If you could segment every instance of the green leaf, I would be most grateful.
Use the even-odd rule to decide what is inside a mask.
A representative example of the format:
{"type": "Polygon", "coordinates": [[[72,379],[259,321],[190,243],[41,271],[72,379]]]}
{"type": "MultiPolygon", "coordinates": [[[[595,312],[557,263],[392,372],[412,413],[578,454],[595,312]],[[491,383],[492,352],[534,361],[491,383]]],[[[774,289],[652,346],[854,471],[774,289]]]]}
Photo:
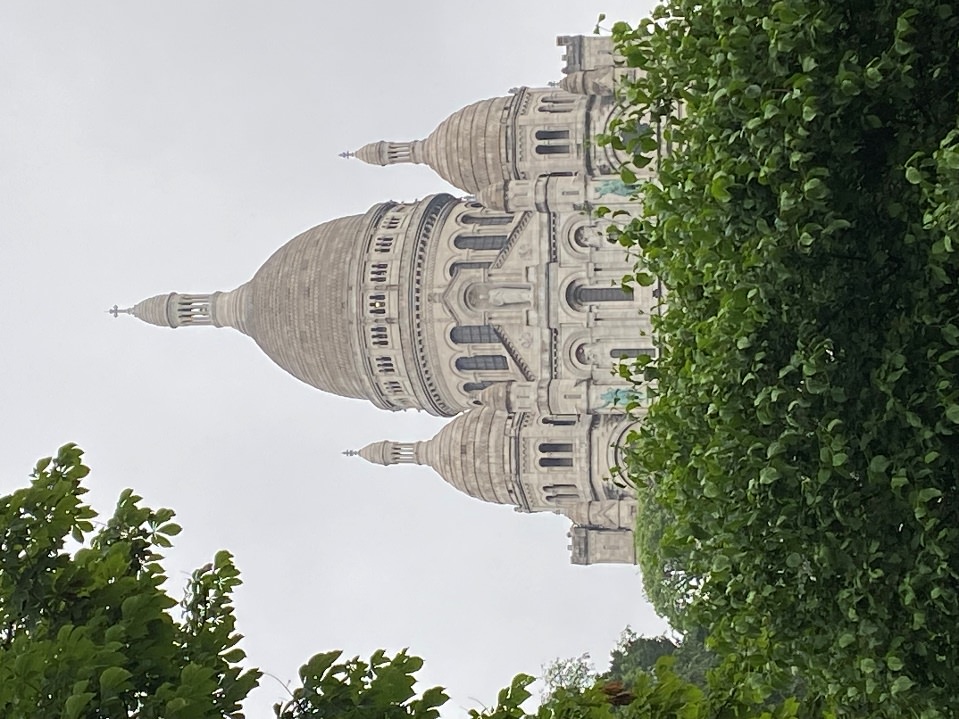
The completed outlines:
{"type": "Polygon", "coordinates": [[[838,639],[838,645],[842,648],[847,647],[856,642],[856,634],[849,632],[847,632],[840,635],[838,639]]]}
{"type": "Polygon", "coordinates": [[[873,473],[880,474],[884,473],[888,467],[890,463],[889,459],[883,455],[874,455],[870,461],[869,466],[869,471],[873,473]]]}
{"type": "Polygon", "coordinates": [[[310,680],[318,680],[324,676],[342,654],[341,649],[327,652],[316,654],[301,668],[299,673],[302,681],[306,684],[310,680]]]}
{"type": "Polygon", "coordinates": [[[78,719],[82,714],[84,709],[95,696],[94,692],[85,692],[78,694],[74,694],[68,697],[65,701],[63,711],[61,715],[62,719],[78,719]]]}
{"type": "Polygon", "coordinates": [[[181,711],[189,706],[189,701],[183,697],[176,697],[165,703],[165,711],[168,716],[172,716],[181,711]]]}
{"type": "Polygon", "coordinates": [[[104,670],[101,674],[99,679],[100,693],[102,699],[108,699],[113,697],[120,691],[124,684],[133,675],[123,667],[113,666],[104,670]]]}
{"type": "Polygon", "coordinates": [[[794,552],[789,554],[786,558],[786,565],[791,568],[795,568],[799,567],[802,562],[802,558],[800,554],[794,552]]]}
{"type": "Polygon", "coordinates": [[[898,676],[893,682],[891,686],[891,691],[893,695],[898,694],[911,688],[914,684],[913,680],[906,676],[898,676]]]}
{"type": "Polygon", "coordinates": [[[950,421],[954,423],[959,424],[959,404],[952,404],[947,407],[945,412],[946,416],[950,421]]]}
{"type": "Polygon", "coordinates": [[[728,191],[729,179],[727,176],[722,175],[714,178],[710,184],[710,193],[714,199],[722,203],[730,202],[731,195],[728,191]]]}
{"type": "Polygon", "coordinates": [[[917,497],[920,502],[928,502],[931,500],[942,496],[942,491],[936,488],[927,488],[919,491],[917,497]]]}
{"type": "Polygon", "coordinates": [[[767,466],[762,469],[759,476],[759,480],[761,484],[771,484],[780,478],[780,472],[775,467],[767,466]]]}

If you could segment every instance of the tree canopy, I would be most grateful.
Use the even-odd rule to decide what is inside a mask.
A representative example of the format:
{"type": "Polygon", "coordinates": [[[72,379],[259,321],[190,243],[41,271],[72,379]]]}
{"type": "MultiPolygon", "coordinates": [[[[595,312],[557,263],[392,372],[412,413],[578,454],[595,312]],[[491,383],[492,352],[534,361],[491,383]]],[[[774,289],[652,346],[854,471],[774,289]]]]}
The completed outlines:
{"type": "Polygon", "coordinates": [[[230,594],[241,580],[228,552],[219,552],[212,562],[192,574],[176,620],[170,611],[179,604],[165,592],[161,551],[180,530],[170,509],[151,510],[140,506],[140,498],[127,489],[120,497],[114,515],[104,524],[94,525],[96,513],[82,501],[81,479],[89,472],[76,445],[65,445],[54,459],[39,460],[30,486],[0,498],[0,716],[10,719],[105,717],[136,717],[140,719],[196,719],[238,716],[242,700],[256,684],[260,672],[239,667],[246,654],[239,648],[230,594]],[[70,540],[82,546],[71,552],[67,547],[70,540]]]}
{"type": "Polygon", "coordinates": [[[959,661],[959,438],[959,128],[959,16],[953,4],[931,0],[705,0],[672,0],[634,28],[618,22],[612,31],[626,64],[643,70],[620,90],[628,108],[605,141],[634,156],[622,180],[636,183],[637,168],[656,162],[658,179],[638,186],[645,213],[616,232],[621,243],[638,253],[637,282],[658,278],[667,289],[660,315],[652,317],[661,354],[654,362],[642,357],[628,370],[653,396],[644,424],[630,439],[630,472],[640,491],[640,553],[648,595],[674,625],[707,627],[710,647],[726,657],[720,670],[728,681],[762,697],[799,672],[811,698],[836,715],[949,717],[959,714],[953,669],[959,661]]]}
{"type": "MultiPolygon", "coordinates": [[[[180,531],[169,509],[149,510],[131,490],[122,492],[113,515],[104,525],[82,498],[86,491],[80,482],[89,472],[76,445],[65,445],[54,458],[39,460],[30,485],[0,498],[0,715],[7,719],[33,719],[38,716],[65,719],[240,719],[242,703],[262,675],[258,670],[241,667],[246,655],[239,647],[231,595],[241,580],[228,552],[218,552],[211,563],[192,573],[184,598],[178,602],[166,594],[161,552],[180,531]]],[[[625,635],[620,648],[625,655],[620,664],[630,677],[601,677],[559,687],[533,712],[524,710],[533,676],[519,674],[488,709],[470,711],[471,719],[629,719],[716,718],[788,719],[796,716],[796,703],[784,702],[773,713],[756,711],[731,695],[710,693],[674,673],[669,663],[651,664],[657,657],[635,647],[648,642],[665,648],[667,642],[625,635]]],[[[366,661],[335,650],[316,654],[300,668],[298,686],[274,708],[277,719],[437,719],[449,698],[440,686],[419,691],[415,680],[423,660],[404,651],[391,656],[380,650],[366,661]]]]}

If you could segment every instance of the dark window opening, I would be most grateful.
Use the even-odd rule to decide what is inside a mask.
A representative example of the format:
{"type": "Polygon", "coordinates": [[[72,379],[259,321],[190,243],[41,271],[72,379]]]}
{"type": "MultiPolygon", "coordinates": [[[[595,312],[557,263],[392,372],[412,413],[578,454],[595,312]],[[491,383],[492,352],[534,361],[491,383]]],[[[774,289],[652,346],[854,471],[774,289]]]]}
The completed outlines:
{"type": "Polygon", "coordinates": [[[494,383],[487,381],[483,381],[481,382],[468,382],[463,385],[463,391],[467,393],[482,391],[494,383]]]}
{"type": "Polygon", "coordinates": [[[504,370],[508,369],[508,363],[506,357],[502,355],[478,355],[474,356],[461,357],[456,360],[455,365],[457,370],[504,370]]]}
{"type": "Polygon", "coordinates": [[[655,356],[656,350],[653,348],[615,348],[610,351],[610,356],[615,359],[628,358],[635,358],[641,356],[655,356]]]}
{"type": "Polygon", "coordinates": [[[505,248],[508,239],[506,235],[459,235],[454,240],[454,246],[458,249],[486,251],[499,251],[505,248]]]}
{"type": "Polygon", "coordinates": [[[568,130],[538,130],[535,134],[535,139],[540,140],[554,140],[563,139],[561,140],[569,139],[570,134],[568,130]]]}
{"type": "Polygon", "coordinates": [[[555,417],[543,417],[541,421],[545,424],[556,426],[571,426],[575,425],[577,420],[575,418],[555,417]]]}
{"type": "Polygon", "coordinates": [[[488,325],[469,325],[454,327],[450,333],[450,337],[453,342],[457,344],[484,343],[499,343],[500,339],[493,328],[488,325]]]}
{"type": "Polygon", "coordinates": [[[506,225],[511,223],[513,219],[511,215],[492,214],[466,214],[461,217],[461,221],[465,223],[483,226],[494,225],[506,225]]]}
{"type": "Polygon", "coordinates": [[[571,443],[540,443],[538,447],[538,451],[543,452],[548,452],[571,453],[573,448],[571,443]]]}
{"type": "Polygon", "coordinates": [[[567,291],[567,299],[570,305],[584,305],[592,303],[632,301],[634,291],[630,288],[624,289],[620,287],[591,287],[579,285],[571,285],[567,291]]]}
{"type": "MultiPolygon", "coordinates": [[[[573,462],[572,458],[564,457],[541,457],[538,462],[539,466],[546,468],[553,467],[573,467],[573,462]]],[[[564,495],[556,495],[560,497],[564,495]]],[[[577,497],[579,495],[572,495],[577,497]]]]}
{"type": "Polygon", "coordinates": [[[535,150],[538,155],[550,155],[569,154],[570,149],[569,145],[537,145],[535,150]]]}

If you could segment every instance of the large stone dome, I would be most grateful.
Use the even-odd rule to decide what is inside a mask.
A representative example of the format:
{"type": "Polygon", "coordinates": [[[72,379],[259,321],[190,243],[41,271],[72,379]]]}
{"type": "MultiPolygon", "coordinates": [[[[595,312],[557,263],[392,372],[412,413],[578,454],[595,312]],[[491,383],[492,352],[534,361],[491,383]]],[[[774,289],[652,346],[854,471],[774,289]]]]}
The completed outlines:
{"type": "Polygon", "coordinates": [[[341,218],[324,223],[295,237],[273,254],[256,273],[249,283],[249,315],[246,319],[247,333],[274,362],[300,380],[322,390],[346,397],[369,398],[374,393],[361,359],[363,355],[355,328],[357,268],[364,245],[363,239],[381,205],[364,215],[341,218]]]}

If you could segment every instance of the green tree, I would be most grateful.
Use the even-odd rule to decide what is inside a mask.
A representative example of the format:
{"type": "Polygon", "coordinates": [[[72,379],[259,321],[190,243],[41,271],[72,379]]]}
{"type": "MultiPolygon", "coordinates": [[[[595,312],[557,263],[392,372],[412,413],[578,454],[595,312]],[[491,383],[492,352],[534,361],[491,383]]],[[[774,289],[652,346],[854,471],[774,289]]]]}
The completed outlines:
{"type": "Polygon", "coordinates": [[[572,691],[581,691],[594,683],[597,677],[597,673],[588,653],[584,653],[577,657],[562,659],[558,658],[542,667],[541,679],[544,685],[542,696],[547,699],[560,689],[572,691]]]}
{"type": "Polygon", "coordinates": [[[647,637],[637,635],[628,625],[623,631],[616,646],[610,654],[610,667],[603,677],[607,679],[630,683],[637,673],[652,671],[660,657],[673,655],[677,649],[677,644],[665,636],[647,637]]]}
{"type": "MultiPolygon", "coordinates": [[[[81,480],[88,472],[78,448],[67,444],[56,457],[38,462],[30,486],[0,498],[0,715],[6,719],[60,718],[65,719],[224,719],[242,716],[239,706],[261,676],[257,669],[243,669],[230,596],[240,579],[228,553],[218,552],[213,562],[193,573],[176,619],[171,612],[179,604],[164,591],[161,551],[179,531],[171,511],[146,509],[130,490],[122,492],[112,519],[97,525],[95,512],[83,502],[81,480]]],[[[290,700],[275,705],[277,719],[436,719],[448,698],[442,687],[429,688],[418,695],[414,688],[422,660],[403,651],[391,657],[379,650],[367,662],[335,651],[315,655],[299,671],[301,683],[290,700]]],[[[629,685],[601,681],[560,687],[534,714],[523,710],[534,677],[519,674],[489,709],[469,711],[472,719],[558,719],[622,717],[652,719],[745,717],[787,719],[796,715],[788,702],[775,713],[731,713],[743,708],[731,697],[718,703],[661,664],[629,685]]]]}
{"type": "Polygon", "coordinates": [[[636,167],[657,163],[658,179],[639,188],[645,213],[620,231],[619,240],[642,256],[634,282],[662,281],[668,295],[653,321],[661,353],[654,363],[642,357],[627,371],[653,395],[646,420],[631,440],[630,472],[640,490],[640,554],[649,596],[677,628],[707,627],[710,647],[724,657],[715,680],[764,696],[801,674],[807,694],[842,716],[959,716],[953,669],[959,660],[959,254],[955,246],[959,224],[959,16],[953,4],[934,0],[777,0],[673,0],[635,28],[619,22],[612,30],[625,62],[644,71],[621,89],[627,109],[606,141],[634,156],[622,179],[635,182],[636,167]]]}
{"type": "Polygon", "coordinates": [[[121,495],[114,514],[105,525],[94,526],[95,512],[80,499],[86,491],[79,482],[88,472],[75,445],[66,445],[55,458],[38,462],[30,487],[0,498],[0,716],[10,719],[111,717],[194,719],[239,716],[240,703],[257,683],[259,672],[238,667],[245,653],[239,648],[230,594],[241,581],[228,553],[219,552],[212,563],[193,573],[180,606],[182,617],[174,620],[170,610],[179,604],[164,591],[160,552],[180,530],[169,509],[152,510],[139,506],[140,498],[128,490],[121,495]],[[71,553],[65,549],[69,538],[82,546],[71,553]]]}

